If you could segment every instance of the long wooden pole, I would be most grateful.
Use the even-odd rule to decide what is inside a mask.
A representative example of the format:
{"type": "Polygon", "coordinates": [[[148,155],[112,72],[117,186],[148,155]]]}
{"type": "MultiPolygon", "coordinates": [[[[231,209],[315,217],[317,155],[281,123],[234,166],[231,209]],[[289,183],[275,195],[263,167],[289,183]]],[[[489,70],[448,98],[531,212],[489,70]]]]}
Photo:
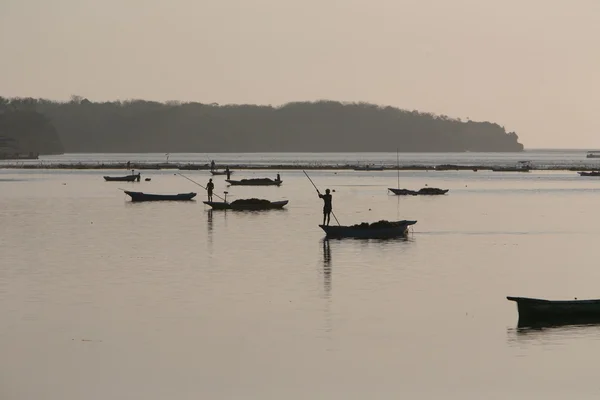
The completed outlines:
{"type": "MultiPolygon", "coordinates": [[[[201,187],[205,190],[207,190],[206,187],[205,187],[197,182],[188,177],[184,176],[183,174],[177,173],[177,175],[179,175],[201,187]]],[[[217,197],[225,202],[226,202],[226,200],[216,194],[213,194],[217,197]]]]}
{"type": "Polygon", "coordinates": [[[397,151],[397,177],[398,181],[397,184],[398,184],[397,188],[399,189],[399,157],[398,148],[397,151]]]}
{"type": "MultiPolygon", "coordinates": [[[[312,184],[316,190],[319,195],[320,195],[320,193],[318,189],[312,180],[308,175],[304,169],[303,171],[304,173],[309,180],[312,184]]],[[[333,211],[331,211],[331,212],[334,217],[334,218],[338,224],[338,226],[342,226],[341,225],[338,220],[333,211]]]]}

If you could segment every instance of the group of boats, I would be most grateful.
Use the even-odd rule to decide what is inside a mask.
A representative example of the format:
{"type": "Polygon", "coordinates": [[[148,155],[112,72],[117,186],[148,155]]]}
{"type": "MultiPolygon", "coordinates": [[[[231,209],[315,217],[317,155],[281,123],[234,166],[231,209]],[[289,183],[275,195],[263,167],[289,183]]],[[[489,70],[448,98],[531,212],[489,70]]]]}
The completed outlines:
{"type": "MultiPolygon", "coordinates": [[[[328,238],[385,239],[406,236],[409,227],[417,223],[417,220],[381,221],[347,226],[339,225],[319,225],[328,238]]],[[[221,201],[202,201],[215,210],[228,210],[251,211],[282,209],[288,204],[289,200],[272,201],[258,198],[240,199],[230,202],[225,198],[221,201]]],[[[188,201],[194,199],[198,193],[193,192],[174,194],[153,194],[127,190],[122,190],[130,197],[132,202],[163,201],[188,201]]],[[[278,174],[276,179],[266,178],[259,178],[235,180],[225,179],[230,186],[280,186],[283,182],[278,174]]],[[[423,188],[417,191],[402,189],[387,188],[396,195],[437,195],[446,194],[448,190],[432,188],[423,188]]],[[[104,176],[105,181],[130,182],[138,182],[142,179],[140,173],[132,174],[125,176],[114,177],[104,176]]],[[[185,178],[205,188],[196,182],[180,174],[185,178]]],[[[224,192],[226,197],[228,192],[224,192]]]]}

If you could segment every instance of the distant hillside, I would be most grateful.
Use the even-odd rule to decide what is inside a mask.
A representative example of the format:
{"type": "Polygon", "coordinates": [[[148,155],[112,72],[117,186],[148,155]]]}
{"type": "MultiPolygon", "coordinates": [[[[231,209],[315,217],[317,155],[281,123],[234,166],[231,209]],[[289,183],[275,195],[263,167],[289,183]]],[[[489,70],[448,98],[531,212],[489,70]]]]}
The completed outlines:
{"type": "Polygon", "coordinates": [[[344,103],[329,101],[289,103],[279,107],[251,105],[227,105],[171,102],[163,103],[138,100],[96,103],[74,96],[71,101],[62,103],[39,99],[11,99],[18,108],[22,102],[35,105],[35,109],[48,117],[56,127],[66,152],[328,152],[364,152],[388,151],[398,149],[402,152],[460,152],[464,151],[511,152],[524,150],[514,132],[507,133],[504,128],[495,123],[466,121],[425,113],[363,103],[344,103]]]}
{"type": "Polygon", "coordinates": [[[47,117],[30,107],[13,107],[7,100],[0,97],[0,154],[4,157],[19,154],[23,155],[28,154],[62,154],[64,151],[62,144],[55,128],[47,117]]]}

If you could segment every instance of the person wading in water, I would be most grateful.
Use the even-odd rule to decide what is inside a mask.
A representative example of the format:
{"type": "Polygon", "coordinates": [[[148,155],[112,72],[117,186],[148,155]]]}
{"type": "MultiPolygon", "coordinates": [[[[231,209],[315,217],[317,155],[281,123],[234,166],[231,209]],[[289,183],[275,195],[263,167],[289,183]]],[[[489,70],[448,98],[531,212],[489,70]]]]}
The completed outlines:
{"type": "Polygon", "coordinates": [[[208,201],[212,202],[213,201],[212,192],[213,194],[214,185],[211,178],[207,184],[207,188],[206,186],[208,197],[208,201]]]}
{"type": "Polygon", "coordinates": [[[326,189],[325,193],[324,195],[319,192],[318,191],[318,196],[324,201],[323,214],[323,225],[327,225],[328,226],[330,222],[330,217],[332,210],[332,196],[329,189],[326,189]]]}

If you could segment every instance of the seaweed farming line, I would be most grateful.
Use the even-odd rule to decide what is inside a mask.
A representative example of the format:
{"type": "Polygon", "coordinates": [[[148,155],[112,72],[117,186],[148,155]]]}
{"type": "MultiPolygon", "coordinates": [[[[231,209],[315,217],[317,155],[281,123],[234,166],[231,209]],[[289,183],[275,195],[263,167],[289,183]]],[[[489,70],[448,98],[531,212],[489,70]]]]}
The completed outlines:
{"type": "MultiPolygon", "coordinates": [[[[100,161],[94,162],[51,162],[45,161],[31,162],[16,161],[12,162],[0,162],[0,168],[9,169],[112,169],[161,170],[165,169],[211,171],[210,164],[170,163],[136,162],[129,163],[100,161]]],[[[250,163],[236,164],[225,164],[230,170],[276,169],[281,170],[353,170],[360,169],[360,164],[310,163],[290,163],[276,164],[250,163]]],[[[470,164],[429,164],[394,165],[379,164],[377,170],[369,170],[363,171],[373,173],[384,171],[394,171],[398,170],[415,171],[421,170],[452,171],[470,170],[475,172],[480,171],[490,171],[496,168],[506,167],[507,163],[497,164],[476,165],[470,164]]],[[[600,170],[600,165],[591,163],[578,163],[569,162],[565,163],[539,164],[530,166],[530,170],[551,171],[591,171],[600,170]]],[[[216,165],[222,169],[225,165],[216,165]]]]}

